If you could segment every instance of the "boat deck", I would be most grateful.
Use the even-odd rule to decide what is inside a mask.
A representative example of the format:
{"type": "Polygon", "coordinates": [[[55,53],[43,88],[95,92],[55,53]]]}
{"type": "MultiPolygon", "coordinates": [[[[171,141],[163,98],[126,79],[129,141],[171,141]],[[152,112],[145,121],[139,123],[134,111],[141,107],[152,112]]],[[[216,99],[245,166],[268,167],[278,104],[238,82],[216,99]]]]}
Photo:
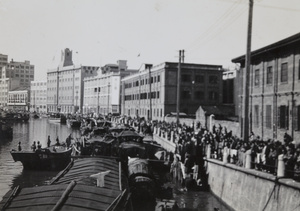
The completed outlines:
{"type": "Polygon", "coordinates": [[[54,210],[76,210],[123,210],[130,204],[128,203],[130,195],[128,189],[127,179],[121,170],[121,168],[118,162],[112,159],[100,158],[87,158],[83,159],[78,159],[73,162],[64,170],[59,173],[52,181],[50,185],[27,188],[16,188],[8,192],[0,203],[0,209],[3,210],[54,210]],[[92,175],[107,171],[111,171],[104,177],[104,187],[99,187],[95,178],[90,177],[92,175]]]}

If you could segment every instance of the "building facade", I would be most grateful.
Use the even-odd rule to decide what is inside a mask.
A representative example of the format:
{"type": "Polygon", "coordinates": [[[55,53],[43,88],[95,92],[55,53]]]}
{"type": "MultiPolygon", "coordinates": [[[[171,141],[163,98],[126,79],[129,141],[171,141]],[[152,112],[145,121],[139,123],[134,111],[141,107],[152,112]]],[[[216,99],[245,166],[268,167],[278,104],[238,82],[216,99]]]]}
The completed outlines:
{"type": "MultiPolygon", "coordinates": [[[[249,131],[253,131],[257,135],[264,139],[274,139],[282,141],[285,133],[289,134],[298,143],[300,143],[300,58],[300,33],[252,52],[251,59],[249,89],[249,131]]],[[[232,61],[241,65],[241,68],[238,73],[240,91],[239,96],[240,123],[242,122],[244,105],[243,104],[243,80],[245,73],[245,56],[241,56],[232,60],[232,61]]],[[[240,124],[242,128],[244,126],[240,124]]]]}
{"type": "Polygon", "coordinates": [[[20,80],[20,87],[25,87],[29,88],[31,84],[31,80],[32,82],[34,79],[34,65],[30,64],[30,61],[21,62],[17,62],[12,60],[7,64],[6,73],[6,77],[20,80]]]}
{"type": "Polygon", "coordinates": [[[29,111],[29,91],[27,87],[20,87],[22,88],[17,88],[8,92],[8,99],[7,106],[9,110],[18,111],[29,111]]]}
{"type": "Polygon", "coordinates": [[[47,82],[45,81],[31,81],[30,94],[30,112],[45,113],[47,113],[47,82]]]}
{"type": "Polygon", "coordinates": [[[47,106],[48,112],[75,113],[77,112],[81,113],[83,108],[83,93],[84,87],[83,78],[88,77],[95,76],[99,67],[94,66],[90,66],[74,65],[72,59],[72,52],[68,48],[62,51],[61,63],[56,69],[48,70],[47,75],[47,106]]]}
{"type": "Polygon", "coordinates": [[[6,68],[8,67],[4,66],[1,69],[0,87],[0,107],[2,108],[6,108],[8,101],[8,91],[14,90],[15,89],[19,87],[20,87],[20,79],[10,78],[6,77],[6,72],[7,74],[6,68]]]}
{"type": "Polygon", "coordinates": [[[1,71],[0,78],[2,78],[2,67],[6,67],[8,62],[8,56],[3,54],[0,54],[0,69],[1,71]]]}
{"type": "Polygon", "coordinates": [[[35,79],[34,78],[34,65],[30,65],[30,61],[20,62],[16,62],[12,60],[8,63],[8,56],[3,54],[0,54],[0,105],[3,109],[4,108],[8,105],[8,92],[17,88],[29,88],[30,86],[30,82],[35,79]]]}
{"type": "Polygon", "coordinates": [[[137,70],[133,70],[127,69],[127,60],[120,60],[115,64],[108,64],[102,67],[98,72],[97,76],[92,77],[88,77],[84,79],[84,94],[83,113],[87,114],[89,113],[93,113],[105,115],[110,114],[121,114],[121,95],[120,82],[123,77],[136,73],[137,73],[137,70]]]}
{"type": "Polygon", "coordinates": [[[237,77],[237,69],[233,69],[235,70],[225,70],[223,73],[223,100],[222,104],[225,105],[231,105],[234,107],[235,111],[235,116],[237,116],[239,115],[238,98],[239,93],[238,90],[239,90],[237,77]]]}
{"type": "MultiPolygon", "coordinates": [[[[123,95],[122,100],[122,114],[125,115],[135,117],[143,117],[147,119],[164,120],[164,117],[172,112],[176,113],[177,99],[177,83],[178,63],[166,62],[149,68],[145,68],[138,73],[124,78],[122,81],[122,91],[123,95]]],[[[195,115],[196,111],[200,105],[219,105],[222,101],[222,66],[216,65],[190,64],[183,63],[181,65],[180,100],[180,112],[195,115]]]]}

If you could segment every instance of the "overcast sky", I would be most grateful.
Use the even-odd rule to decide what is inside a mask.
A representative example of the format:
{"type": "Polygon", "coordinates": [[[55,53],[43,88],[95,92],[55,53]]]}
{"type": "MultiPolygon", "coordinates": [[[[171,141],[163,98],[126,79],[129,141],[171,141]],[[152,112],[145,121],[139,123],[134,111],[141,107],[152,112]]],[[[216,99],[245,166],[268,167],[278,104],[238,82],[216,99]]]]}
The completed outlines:
{"type": "MultiPolygon", "coordinates": [[[[46,80],[46,73],[48,69],[56,68],[59,64],[62,50],[68,48],[73,51],[73,60],[75,64],[102,66],[109,63],[114,63],[118,60],[127,60],[128,67],[132,69],[139,69],[143,63],[151,63],[155,65],[166,61],[173,62],[178,62],[178,50],[185,49],[185,62],[192,63],[224,65],[225,69],[231,65],[231,59],[246,54],[246,42],[248,7],[249,0],[0,0],[0,54],[8,54],[9,60],[22,61],[28,60],[35,65],[35,80],[46,80]]],[[[300,0],[254,0],[253,28],[252,41],[252,51],[300,32],[300,0]]]]}

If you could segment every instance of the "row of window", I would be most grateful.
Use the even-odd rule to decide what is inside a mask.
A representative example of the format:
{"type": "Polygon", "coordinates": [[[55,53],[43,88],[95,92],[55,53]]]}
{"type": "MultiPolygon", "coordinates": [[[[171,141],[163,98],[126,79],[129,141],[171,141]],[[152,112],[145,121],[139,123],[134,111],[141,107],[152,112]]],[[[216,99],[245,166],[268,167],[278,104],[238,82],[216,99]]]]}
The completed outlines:
{"type": "Polygon", "coordinates": [[[7,67],[14,68],[27,69],[34,69],[34,66],[30,66],[16,65],[7,65],[7,67]]]}
{"type": "MultiPolygon", "coordinates": [[[[211,101],[218,101],[219,97],[219,93],[215,91],[209,91],[208,94],[208,99],[211,101]]],[[[205,93],[202,91],[195,91],[194,94],[194,100],[198,101],[200,100],[204,100],[205,98],[205,93]]],[[[190,90],[186,90],[181,92],[181,98],[187,100],[193,99],[192,98],[192,92],[190,90]]]]}
{"type": "MultiPolygon", "coordinates": [[[[73,86],[67,86],[65,87],[59,87],[59,90],[73,90],[73,86]]],[[[48,87],[47,89],[48,91],[52,91],[57,90],[57,87],[48,87]]],[[[80,86],[75,86],[75,89],[78,89],[79,87],[80,86]]]]}
{"type": "MultiPolygon", "coordinates": [[[[205,83],[205,75],[195,75],[194,79],[192,76],[193,75],[187,74],[182,74],[181,77],[181,81],[187,83],[193,83],[193,82],[197,84],[205,83]]],[[[209,84],[218,84],[218,76],[216,75],[210,75],[209,77],[208,75],[208,80],[209,84]]]]}
{"type": "Polygon", "coordinates": [[[13,72],[18,73],[23,73],[30,74],[28,73],[33,74],[34,74],[34,71],[32,70],[30,71],[26,70],[26,71],[22,69],[23,70],[18,70],[18,69],[13,72]]]}
{"type": "Polygon", "coordinates": [[[30,75],[23,75],[15,74],[15,78],[16,77],[26,78],[24,77],[29,78],[34,78],[34,76],[32,75],[28,76],[30,75]]]}
{"type": "Polygon", "coordinates": [[[37,101],[42,100],[46,100],[46,97],[31,97],[31,101],[37,101]]]}
{"type": "MultiPolygon", "coordinates": [[[[288,63],[286,62],[281,64],[280,75],[279,81],[282,83],[284,83],[288,82],[288,63]]],[[[266,84],[268,85],[272,85],[273,81],[273,68],[272,66],[268,66],[266,72],[266,84]]],[[[260,84],[260,69],[256,69],[254,72],[254,86],[259,86],[260,84]]],[[[300,80],[300,59],[299,61],[298,76],[298,80],[300,80]]]]}
{"type": "MultiPolygon", "coordinates": [[[[73,99],[73,96],[59,96],[59,99],[62,100],[69,100],[73,99]]],[[[55,95],[54,97],[47,97],[47,100],[56,100],[57,99],[55,95]]]]}
{"type": "Polygon", "coordinates": [[[37,105],[30,105],[31,108],[42,108],[46,109],[46,105],[42,106],[42,105],[37,106],[39,105],[35,106],[37,105]]]}
{"type": "MultiPolygon", "coordinates": [[[[131,115],[135,115],[139,116],[140,115],[149,117],[150,115],[150,110],[145,108],[140,108],[142,109],[127,109],[126,108],[125,113],[127,113],[129,117],[131,115]]],[[[152,111],[152,117],[162,117],[163,115],[163,110],[161,109],[157,109],[153,108],[152,111]]]]}
{"type": "MultiPolygon", "coordinates": [[[[125,101],[136,100],[142,99],[140,100],[146,99],[150,99],[150,93],[139,93],[141,94],[125,95],[125,101]]],[[[160,97],[160,92],[158,91],[156,92],[151,92],[151,99],[159,99],[160,97]]]]}
{"type": "Polygon", "coordinates": [[[129,83],[125,83],[125,89],[128,88],[136,87],[140,85],[144,85],[149,84],[149,80],[151,83],[151,84],[160,82],[160,75],[152,77],[151,77],[150,81],[148,78],[135,81],[136,82],[129,83]]]}
{"type": "Polygon", "coordinates": [[[99,67],[91,66],[84,66],[83,69],[88,70],[97,70],[98,68],[99,67]]]}
{"type": "MultiPolygon", "coordinates": [[[[62,78],[64,79],[59,79],[59,82],[64,82],[73,81],[73,78],[62,78]]],[[[51,80],[48,80],[48,83],[57,83],[57,80],[55,79],[51,80]]],[[[76,77],[75,79],[76,81],[79,80],[79,77],[76,77]]]]}
{"type": "MultiPolygon", "coordinates": [[[[289,106],[284,105],[277,107],[277,124],[278,128],[280,128],[288,130],[289,128],[289,114],[290,116],[289,106]]],[[[293,115],[293,119],[294,129],[296,130],[300,130],[300,105],[294,107],[293,115]]],[[[265,127],[271,129],[272,127],[272,109],[271,105],[266,105],[265,116],[265,127]]],[[[253,122],[255,127],[259,127],[259,124],[261,116],[259,112],[259,105],[255,105],[254,108],[254,117],[253,122]]]]}
{"type": "MultiPolygon", "coordinates": [[[[188,74],[182,74],[181,77],[181,81],[184,83],[194,83],[198,84],[205,83],[205,75],[195,75],[195,77],[193,80],[192,75],[188,74]]],[[[209,84],[218,84],[219,80],[219,77],[216,75],[210,75],[209,77],[208,75],[208,80],[209,84]]],[[[125,83],[125,89],[127,88],[136,87],[134,86],[139,86],[139,82],[138,80],[132,83],[125,83]]],[[[151,77],[151,84],[156,82],[160,82],[160,76],[158,76],[156,80],[156,77],[151,77]]],[[[148,84],[149,79],[143,79],[140,81],[140,85],[143,85],[148,84]]]]}

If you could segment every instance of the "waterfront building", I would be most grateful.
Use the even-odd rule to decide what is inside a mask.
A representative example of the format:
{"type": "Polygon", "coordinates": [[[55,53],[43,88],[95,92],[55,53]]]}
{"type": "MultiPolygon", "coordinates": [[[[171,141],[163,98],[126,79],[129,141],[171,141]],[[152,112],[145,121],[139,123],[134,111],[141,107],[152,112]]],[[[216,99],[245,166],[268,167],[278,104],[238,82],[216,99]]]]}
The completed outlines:
{"type": "Polygon", "coordinates": [[[34,65],[30,65],[30,61],[21,62],[17,62],[12,60],[8,63],[8,56],[3,54],[0,54],[0,106],[3,108],[7,106],[8,104],[8,92],[17,88],[28,88],[30,87],[30,83],[34,78],[34,65]]]}
{"type": "Polygon", "coordinates": [[[72,52],[67,48],[61,53],[61,63],[57,68],[48,70],[47,75],[47,106],[48,112],[76,113],[77,112],[82,113],[83,102],[84,78],[87,77],[95,76],[97,71],[100,68],[96,66],[90,66],[74,65],[72,59],[72,52]]]}
{"type": "Polygon", "coordinates": [[[31,81],[30,94],[30,112],[46,113],[47,111],[47,82],[45,81],[31,81]]]}
{"type": "MultiPolygon", "coordinates": [[[[122,114],[133,117],[143,117],[147,119],[164,120],[164,118],[167,114],[176,113],[177,97],[177,84],[178,63],[165,62],[149,68],[143,68],[139,73],[125,77],[122,81],[122,114]]],[[[181,65],[180,100],[180,112],[195,115],[196,112],[200,105],[219,105],[222,101],[222,66],[218,65],[195,64],[183,63],[181,65]]]]}
{"type": "Polygon", "coordinates": [[[0,69],[1,71],[0,78],[2,78],[2,67],[6,67],[8,62],[8,56],[3,54],[0,54],[0,69]]]}
{"type": "MultiPolygon", "coordinates": [[[[296,143],[300,143],[300,57],[300,33],[277,42],[254,51],[251,54],[250,78],[249,85],[249,131],[253,131],[255,135],[257,135],[264,139],[276,139],[282,141],[285,133],[289,135],[294,139],[296,143]]],[[[239,85],[239,96],[240,124],[242,121],[242,111],[244,108],[243,101],[243,80],[245,69],[245,56],[241,56],[231,60],[235,63],[239,63],[241,67],[237,74],[239,85]]]]}
{"type": "Polygon", "coordinates": [[[30,61],[21,62],[17,62],[12,60],[7,64],[6,73],[6,77],[20,80],[20,87],[25,87],[29,88],[30,86],[31,81],[35,80],[34,79],[34,65],[30,64],[30,61]]]}
{"type": "Polygon", "coordinates": [[[18,111],[29,111],[29,89],[26,87],[19,87],[13,90],[9,91],[8,92],[8,99],[7,106],[9,110],[18,111]]]}
{"type": "Polygon", "coordinates": [[[0,104],[1,108],[6,108],[8,101],[8,91],[15,89],[20,86],[20,81],[19,79],[11,78],[6,77],[6,66],[3,66],[1,69],[0,87],[0,104]]]}
{"type": "Polygon", "coordinates": [[[133,74],[138,72],[138,70],[127,69],[127,60],[118,60],[116,64],[108,64],[104,66],[99,69],[97,76],[89,77],[84,78],[84,94],[83,113],[95,113],[104,115],[111,114],[121,114],[121,95],[120,82],[123,77],[133,74]]]}

